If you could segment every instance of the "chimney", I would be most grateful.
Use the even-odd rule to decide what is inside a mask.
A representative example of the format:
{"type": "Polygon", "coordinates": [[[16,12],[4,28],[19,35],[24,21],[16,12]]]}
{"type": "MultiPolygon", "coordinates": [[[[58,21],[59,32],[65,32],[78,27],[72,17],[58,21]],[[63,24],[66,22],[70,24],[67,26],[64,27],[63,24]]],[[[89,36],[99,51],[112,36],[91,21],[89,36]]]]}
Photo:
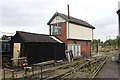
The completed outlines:
{"type": "Polygon", "coordinates": [[[69,9],[69,5],[67,5],[68,11],[68,19],[70,19],[70,14],[69,9]]]}

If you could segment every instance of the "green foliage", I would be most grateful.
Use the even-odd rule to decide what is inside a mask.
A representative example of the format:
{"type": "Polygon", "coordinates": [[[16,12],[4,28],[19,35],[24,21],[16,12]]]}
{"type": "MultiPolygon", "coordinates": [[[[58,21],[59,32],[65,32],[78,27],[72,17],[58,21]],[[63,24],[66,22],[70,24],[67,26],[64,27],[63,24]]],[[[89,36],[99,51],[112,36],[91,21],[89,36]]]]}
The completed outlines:
{"type": "Polygon", "coordinates": [[[92,46],[98,46],[96,45],[103,46],[103,41],[99,40],[101,39],[96,40],[98,39],[94,39],[92,43],[92,46]]]}
{"type": "Polygon", "coordinates": [[[116,42],[117,42],[119,47],[120,47],[120,37],[117,37],[116,42]]]}
{"type": "Polygon", "coordinates": [[[104,42],[99,39],[97,40],[98,39],[93,40],[92,46],[94,46],[98,45],[103,47],[108,46],[118,46],[119,45],[120,47],[120,37],[115,38],[117,39],[111,39],[107,40],[104,42]]]}
{"type": "Polygon", "coordinates": [[[110,39],[105,41],[104,43],[105,45],[116,46],[120,44],[120,37],[115,38],[117,39],[110,39]]]}
{"type": "Polygon", "coordinates": [[[109,39],[104,42],[99,39],[98,40],[94,39],[96,40],[93,40],[92,44],[91,48],[92,46],[92,52],[99,52],[97,51],[105,52],[109,52],[111,50],[118,49],[120,46],[120,37],[115,38],[117,39],[109,39]],[[98,51],[98,49],[99,49],[99,50],[98,51]]]}
{"type": "Polygon", "coordinates": [[[3,35],[1,38],[1,40],[5,40],[9,37],[7,35],[3,35]]]}

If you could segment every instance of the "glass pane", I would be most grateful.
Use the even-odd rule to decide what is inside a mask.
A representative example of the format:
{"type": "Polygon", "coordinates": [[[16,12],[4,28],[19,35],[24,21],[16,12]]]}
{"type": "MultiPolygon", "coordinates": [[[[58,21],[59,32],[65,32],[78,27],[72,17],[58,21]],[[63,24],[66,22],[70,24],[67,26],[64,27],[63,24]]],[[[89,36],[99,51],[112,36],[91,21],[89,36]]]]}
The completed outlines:
{"type": "Polygon", "coordinates": [[[62,23],[58,23],[58,34],[61,34],[62,32],[62,23]]]}
{"type": "Polygon", "coordinates": [[[58,23],[58,27],[62,27],[62,23],[58,23]]]}
{"type": "Polygon", "coordinates": [[[53,26],[51,24],[51,35],[53,35],[53,26]]]}
{"type": "Polygon", "coordinates": [[[62,23],[58,23],[56,24],[52,24],[51,27],[51,34],[54,35],[61,34],[62,32],[62,23]]]}

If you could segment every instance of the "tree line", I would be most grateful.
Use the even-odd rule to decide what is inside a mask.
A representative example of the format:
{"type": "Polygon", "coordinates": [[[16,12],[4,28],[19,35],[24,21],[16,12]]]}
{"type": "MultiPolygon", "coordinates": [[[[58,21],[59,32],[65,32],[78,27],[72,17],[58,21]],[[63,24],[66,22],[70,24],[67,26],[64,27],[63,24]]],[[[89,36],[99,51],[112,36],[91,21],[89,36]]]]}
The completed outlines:
{"type": "Polygon", "coordinates": [[[103,47],[108,46],[120,46],[120,37],[115,38],[117,39],[109,39],[105,41],[104,42],[99,39],[94,39],[92,43],[92,46],[94,46],[98,45],[103,47]]]}

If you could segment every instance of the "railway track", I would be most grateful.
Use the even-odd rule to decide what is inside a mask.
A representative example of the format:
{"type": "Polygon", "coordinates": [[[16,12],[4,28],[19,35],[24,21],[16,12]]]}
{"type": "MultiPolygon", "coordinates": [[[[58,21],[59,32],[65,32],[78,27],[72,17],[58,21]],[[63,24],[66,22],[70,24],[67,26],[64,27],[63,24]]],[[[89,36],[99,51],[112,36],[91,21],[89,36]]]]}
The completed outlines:
{"type": "MultiPolygon", "coordinates": [[[[67,72],[71,69],[68,68],[73,68],[71,67],[75,68],[75,66],[82,64],[87,61],[85,60],[81,60],[83,61],[77,61],[66,64],[62,64],[61,66],[57,66],[51,69],[45,70],[43,70],[42,75],[43,73],[43,78],[46,79],[52,78],[51,79],[56,76],[52,76],[55,75],[58,74],[56,75],[61,75],[62,73],[63,72],[59,73],[55,73],[62,70],[64,70],[63,73],[66,72],[67,72]]],[[[40,76],[37,74],[41,74],[42,73],[36,73],[36,75],[40,76]]]]}
{"type": "MultiPolygon", "coordinates": [[[[90,78],[93,79],[95,77],[101,68],[99,67],[102,67],[104,65],[103,63],[107,62],[106,61],[106,58],[95,58],[93,59],[86,60],[79,62],[81,61],[77,61],[69,64],[64,64],[60,66],[54,67],[53,69],[43,70],[42,73],[42,79],[50,79],[55,80],[53,79],[58,80],[63,80],[74,74],[79,71],[83,70],[84,68],[88,68],[88,67],[97,63],[101,63],[102,65],[102,66],[101,65],[99,66],[92,72],[93,76],[90,78]]],[[[35,73],[34,77],[41,78],[41,72],[37,73],[35,73]]]]}
{"type": "MultiPolygon", "coordinates": [[[[76,61],[74,61],[70,63],[66,63],[59,65],[55,67],[50,67],[52,68],[44,66],[42,67],[43,69],[44,70],[40,71],[40,67],[36,68],[34,73],[34,77],[31,72],[30,75],[28,72],[27,78],[36,78],[41,79],[39,78],[45,79],[62,80],[66,78],[70,78],[68,77],[74,74],[76,74],[76,72],[80,71],[80,73],[83,69],[84,71],[84,68],[88,68],[88,67],[97,63],[98,63],[102,64],[100,65],[92,72],[93,74],[94,75],[90,78],[94,78],[97,74],[106,61],[108,59],[104,58],[93,58],[89,59],[84,59],[76,61]]],[[[19,77],[17,78],[21,78],[23,77],[19,77]]]]}
{"type": "Polygon", "coordinates": [[[52,79],[63,80],[67,78],[69,78],[67,77],[76,73],[76,72],[82,69],[90,66],[98,62],[101,62],[102,64],[99,66],[98,67],[95,71],[94,69],[93,76],[90,78],[93,79],[95,77],[100,70],[102,66],[103,66],[107,59],[105,58],[100,58],[96,60],[92,60],[88,61],[81,65],[82,64],[77,64],[76,67],[75,65],[73,69],[68,71],[68,72],[65,73],[57,76],[53,78],[50,79],[52,79]],[[104,63],[102,63],[102,62],[103,62],[104,63]]]}
{"type": "Polygon", "coordinates": [[[92,80],[96,77],[98,73],[102,68],[108,59],[106,58],[103,62],[93,73],[94,74],[91,79],[92,80]]]}

